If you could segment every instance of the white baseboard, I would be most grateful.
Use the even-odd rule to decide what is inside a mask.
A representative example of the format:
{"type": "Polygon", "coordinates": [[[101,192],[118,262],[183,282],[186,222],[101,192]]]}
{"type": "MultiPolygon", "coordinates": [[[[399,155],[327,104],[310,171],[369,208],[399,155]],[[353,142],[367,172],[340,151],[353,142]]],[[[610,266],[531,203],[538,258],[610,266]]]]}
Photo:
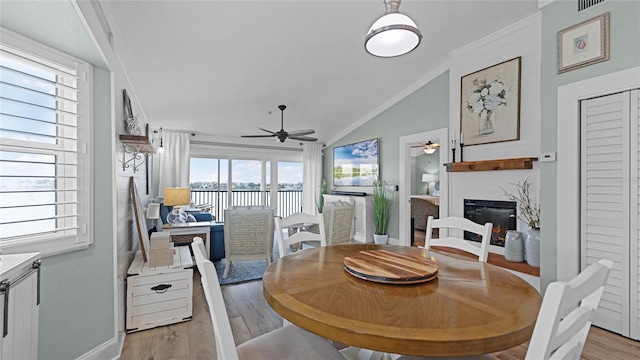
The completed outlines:
{"type": "Polygon", "coordinates": [[[91,360],[118,359],[120,355],[119,350],[117,338],[113,338],[95,348],[81,356],[76,359],[78,360],[91,360]]]}

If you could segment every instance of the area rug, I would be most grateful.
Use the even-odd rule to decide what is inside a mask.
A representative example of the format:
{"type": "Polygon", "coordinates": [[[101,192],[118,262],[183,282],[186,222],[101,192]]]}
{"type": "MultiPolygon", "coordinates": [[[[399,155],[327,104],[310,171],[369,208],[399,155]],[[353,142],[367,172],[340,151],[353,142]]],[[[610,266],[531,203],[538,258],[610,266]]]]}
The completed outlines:
{"type": "MultiPolygon", "coordinates": [[[[268,265],[266,260],[246,261],[233,261],[230,268],[227,278],[222,277],[226,263],[226,259],[214,261],[214,262],[220,285],[236,284],[261,279],[268,265]]],[[[276,261],[279,257],[278,245],[274,244],[273,251],[273,261],[276,261]]]]}

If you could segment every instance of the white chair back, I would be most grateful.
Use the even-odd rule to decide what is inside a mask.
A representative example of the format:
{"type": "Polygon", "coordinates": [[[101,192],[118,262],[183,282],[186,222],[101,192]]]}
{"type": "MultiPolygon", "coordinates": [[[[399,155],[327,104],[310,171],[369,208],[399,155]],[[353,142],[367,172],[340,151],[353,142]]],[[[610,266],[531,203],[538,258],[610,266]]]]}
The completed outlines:
{"type": "Polygon", "coordinates": [[[204,254],[206,254],[206,249],[203,241],[201,237],[194,237],[191,246],[196,262],[198,266],[203,262],[207,260],[208,260],[204,254]]]}
{"type": "Polygon", "coordinates": [[[301,244],[304,242],[320,241],[320,246],[326,246],[325,228],[322,214],[314,215],[306,213],[296,213],[284,218],[276,217],[275,222],[279,250],[281,257],[287,255],[287,250],[290,245],[301,244]],[[316,224],[318,228],[318,233],[308,231],[299,231],[292,235],[287,237],[283,233],[283,231],[288,228],[297,228],[300,230],[304,227],[308,228],[316,224]]]}
{"type": "Polygon", "coordinates": [[[197,267],[201,275],[201,281],[208,306],[213,326],[217,353],[217,359],[227,359],[234,360],[239,358],[223,297],[215,267],[212,262],[206,259],[204,245],[201,238],[195,237],[192,247],[196,261],[197,267]]]}
{"type": "Polygon", "coordinates": [[[201,265],[201,279],[205,295],[209,308],[214,331],[214,335],[216,344],[217,356],[218,359],[229,359],[231,360],[239,358],[227,312],[215,268],[212,262],[208,261],[204,261],[201,265]]]}
{"type": "Polygon", "coordinates": [[[475,223],[468,219],[460,217],[450,217],[439,219],[434,219],[433,216],[429,216],[427,222],[425,241],[425,248],[430,249],[431,246],[439,246],[459,249],[473,254],[477,256],[479,261],[486,262],[488,255],[488,247],[491,236],[493,224],[489,223],[482,225],[475,223]],[[457,229],[474,233],[483,237],[479,247],[471,244],[468,241],[461,238],[451,236],[432,239],[432,230],[435,228],[442,228],[457,229]]]}
{"type": "Polygon", "coordinates": [[[581,355],[591,324],[590,318],[598,305],[602,296],[606,282],[613,264],[610,260],[600,260],[587,268],[576,277],[568,282],[553,282],[547,287],[528,349],[525,360],[580,359],[581,355]]]}

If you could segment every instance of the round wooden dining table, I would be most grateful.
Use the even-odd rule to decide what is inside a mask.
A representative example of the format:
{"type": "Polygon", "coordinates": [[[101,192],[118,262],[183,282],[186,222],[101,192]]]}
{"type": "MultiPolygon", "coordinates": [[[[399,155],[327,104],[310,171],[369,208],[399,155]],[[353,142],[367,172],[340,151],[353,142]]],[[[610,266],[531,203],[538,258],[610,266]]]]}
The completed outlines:
{"type": "Polygon", "coordinates": [[[275,311],[293,324],[326,338],[355,347],[396,354],[427,356],[458,356],[484,354],[514,347],[530,339],[542,299],[536,289],[515,275],[499,267],[455,254],[405,246],[366,244],[342,244],[300,251],[280,258],[268,267],[263,277],[263,290],[266,300],[275,311]],[[382,249],[405,254],[417,254],[437,262],[439,268],[436,279],[416,284],[386,284],[357,278],[344,270],[344,258],[360,251],[382,249]]]}

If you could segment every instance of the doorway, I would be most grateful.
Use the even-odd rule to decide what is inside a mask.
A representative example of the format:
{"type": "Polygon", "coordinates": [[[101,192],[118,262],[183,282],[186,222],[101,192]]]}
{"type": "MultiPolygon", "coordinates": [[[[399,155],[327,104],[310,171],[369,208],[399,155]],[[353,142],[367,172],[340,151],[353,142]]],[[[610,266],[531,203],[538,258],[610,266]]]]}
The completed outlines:
{"type": "Polygon", "coordinates": [[[412,179],[411,175],[412,171],[412,160],[411,147],[418,144],[424,144],[428,141],[441,144],[438,161],[440,169],[439,176],[440,203],[439,212],[440,217],[448,216],[449,210],[449,183],[448,174],[445,169],[443,164],[447,163],[449,150],[447,144],[449,144],[448,127],[435,130],[400,137],[399,142],[399,174],[401,179],[399,193],[399,235],[398,244],[408,246],[411,244],[411,199],[412,179]]]}

